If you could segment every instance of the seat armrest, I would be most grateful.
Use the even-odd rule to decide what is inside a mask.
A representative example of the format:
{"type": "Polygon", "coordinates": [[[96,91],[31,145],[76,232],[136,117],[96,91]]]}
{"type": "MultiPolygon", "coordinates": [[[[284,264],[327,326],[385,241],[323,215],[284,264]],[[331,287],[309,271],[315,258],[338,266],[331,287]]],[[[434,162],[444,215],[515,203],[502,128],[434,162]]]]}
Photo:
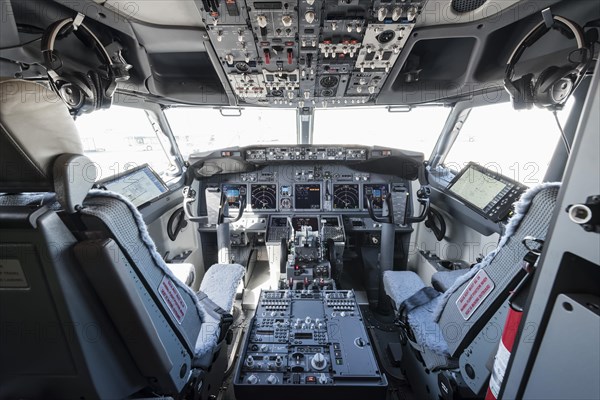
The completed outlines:
{"type": "Polygon", "coordinates": [[[461,269],[449,271],[440,271],[433,274],[431,279],[432,285],[435,289],[442,293],[447,291],[454,283],[459,277],[467,273],[471,269],[465,268],[467,269],[461,269]]]}

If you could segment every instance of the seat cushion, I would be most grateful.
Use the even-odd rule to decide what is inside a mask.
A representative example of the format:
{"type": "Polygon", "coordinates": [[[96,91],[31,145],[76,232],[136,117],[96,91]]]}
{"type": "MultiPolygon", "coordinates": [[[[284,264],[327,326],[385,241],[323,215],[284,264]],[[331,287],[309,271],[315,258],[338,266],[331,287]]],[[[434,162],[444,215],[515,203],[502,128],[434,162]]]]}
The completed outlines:
{"type": "Polygon", "coordinates": [[[440,299],[439,296],[427,303],[414,309],[408,313],[408,321],[417,343],[422,348],[429,349],[438,355],[445,357],[449,356],[448,346],[443,336],[439,324],[433,320],[433,313],[440,299]]]}
{"type": "Polygon", "coordinates": [[[394,302],[396,308],[397,310],[405,300],[421,289],[425,287],[425,285],[421,278],[414,272],[410,271],[385,271],[383,277],[383,283],[385,292],[394,302]]]}
{"type": "MultiPolygon", "coordinates": [[[[238,264],[215,264],[206,271],[200,286],[200,290],[214,303],[227,312],[231,312],[237,289],[245,273],[245,268],[238,264]]],[[[197,360],[194,365],[201,365],[200,359],[204,359],[205,354],[211,352],[216,346],[220,331],[220,319],[213,313],[206,309],[206,304],[202,302],[199,303],[205,317],[199,333],[195,348],[197,360]]]]}
{"type": "Polygon", "coordinates": [[[450,288],[458,278],[462,276],[467,273],[470,269],[459,269],[457,270],[445,271],[441,271],[434,273],[431,279],[433,287],[440,292],[444,292],[450,288]]]}
{"type": "Polygon", "coordinates": [[[242,265],[236,264],[215,264],[206,271],[200,286],[200,290],[206,294],[212,301],[224,310],[228,312],[232,312],[233,303],[237,289],[245,273],[245,269],[242,265]]]}
{"type": "MultiPolygon", "coordinates": [[[[421,349],[429,349],[433,354],[432,360],[437,360],[435,365],[428,365],[429,369],[438,366],[438,361],[446,365],[445,359],[449,355],[448,347],[444,339],[438,324],[433,319],[433,312],[437,306],[439,296],[431,301],[410,311],[408,315],[408,322],[414,335],[417,347],[421,349]]],[[[394,302],[397,310],[403,302],[418,291],[426,286],[420,277],[415,273],[411,271],[385,271],[383,278],[384,288],[386,292],[394,302]]]]}

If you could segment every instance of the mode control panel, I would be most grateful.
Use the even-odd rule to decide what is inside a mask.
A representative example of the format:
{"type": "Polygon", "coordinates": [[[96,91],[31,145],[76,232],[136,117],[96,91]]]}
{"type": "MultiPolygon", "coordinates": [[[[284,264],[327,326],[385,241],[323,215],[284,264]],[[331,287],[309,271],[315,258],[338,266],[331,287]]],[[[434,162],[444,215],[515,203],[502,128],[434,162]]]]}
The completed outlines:
{"type": "Polygon", "coordinates": [[[384,397],[388,381],[378,367],[370,339],[365,328],[360,310],[353,291],[341,290],[312,291],[306,290],[262,291],[237,367],[234,382],[236,398],[243,399],[255,398],[260,392],[260,398],[270,399],[323,397],[329,394],[336,398],[340,395],[384,397]]]}

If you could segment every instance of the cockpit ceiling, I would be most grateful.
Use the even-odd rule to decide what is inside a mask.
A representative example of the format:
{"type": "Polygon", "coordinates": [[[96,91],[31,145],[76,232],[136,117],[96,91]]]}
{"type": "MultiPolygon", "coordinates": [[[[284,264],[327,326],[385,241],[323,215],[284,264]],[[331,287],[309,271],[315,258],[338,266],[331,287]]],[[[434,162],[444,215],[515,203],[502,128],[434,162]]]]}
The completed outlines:
{"type": "Polygon", "coordinates": [[[150,24],[169,26],[196,27],[205,27],[201,15],[194,0],[137,0],[134,2],[126,2],[119,0],[96,0],[96,2],[126,18],[150,24]]]}
{"type": "MultiPolygon", "coordinates": [[[[586,0],[292,0],[273,1],[253,0],[141,0],[133,2],[90,0],[21,1],[11,0],[12,11],[5,16],[15,18],[15,23],[2,25],[2,49],[36,38],[22,26],[45,27],[56,20],[73,16],[77,12],[85,12],[89,24],[106,43],[115,40],[123,47],[123,56],[133,66],[130,80],[119,86],[121,92],[143,97],[165,104],[310,108],[385,105],[407,105],[434,102],[451,103],[480,94],[501,89],[506,62],[517,43],[541,18],[541,10],[550,7],[553,13],[571,19],[582,26],[600,16],[597,2],[586,0]]],[[[549,65],[565,65],[569,51],[574,49],[573,41],[557,33],[553,33],[526,52],[516,73],[538,73],[549,65]]],[[[38,41],[24,46],[0,51],[0,60],[10,60],[14,63],[0,62],[2,74],[38,78],[44,75],[38,41]]],[[[82,46],[70,46],[66,40],[58,45],[67,66],[86,71],[96,66],[85,64],[94,61],[82,46]]]]}

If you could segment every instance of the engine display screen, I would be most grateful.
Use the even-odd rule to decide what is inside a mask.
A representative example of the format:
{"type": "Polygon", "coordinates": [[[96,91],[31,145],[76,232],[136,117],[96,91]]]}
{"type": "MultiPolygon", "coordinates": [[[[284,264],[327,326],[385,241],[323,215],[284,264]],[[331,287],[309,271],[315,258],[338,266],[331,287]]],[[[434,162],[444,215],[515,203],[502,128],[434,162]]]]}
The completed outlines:
{"type": "Polygon", "coordinates": [[[321,189],[320,184],[297,184],[295,187],[295,208],[298,210],[319,210],[321,207],[321,189]]]}
{"type": "Polygon", "coordinates": [[[364,208],[367,209],[367,199],[370,195],[372,199],[372,204],[374,209],[382,209],[383,205],[383,202],[386,197],[388,193],[389,189],[387,184],[364,184],[364,208]]]}
{"type": "Polygon", "coordinates": [[[491,172],[479,167],[475,164],[469,164],[466,168],[457,175],[449,188],[452,193],[460,197],[486,213],[494,203],[495,204],[512,186],[510,183],[496,176],[491,172]]]}
{"type": "Polygon", "coordinates": [[[112,191],[119,193],[127,198],[137,207],[160,197],[164,194],[168,192],[167,186],[157,174],[146,164],[130,170],[118,176],[99,183],[100,186],[112,191]]]}

